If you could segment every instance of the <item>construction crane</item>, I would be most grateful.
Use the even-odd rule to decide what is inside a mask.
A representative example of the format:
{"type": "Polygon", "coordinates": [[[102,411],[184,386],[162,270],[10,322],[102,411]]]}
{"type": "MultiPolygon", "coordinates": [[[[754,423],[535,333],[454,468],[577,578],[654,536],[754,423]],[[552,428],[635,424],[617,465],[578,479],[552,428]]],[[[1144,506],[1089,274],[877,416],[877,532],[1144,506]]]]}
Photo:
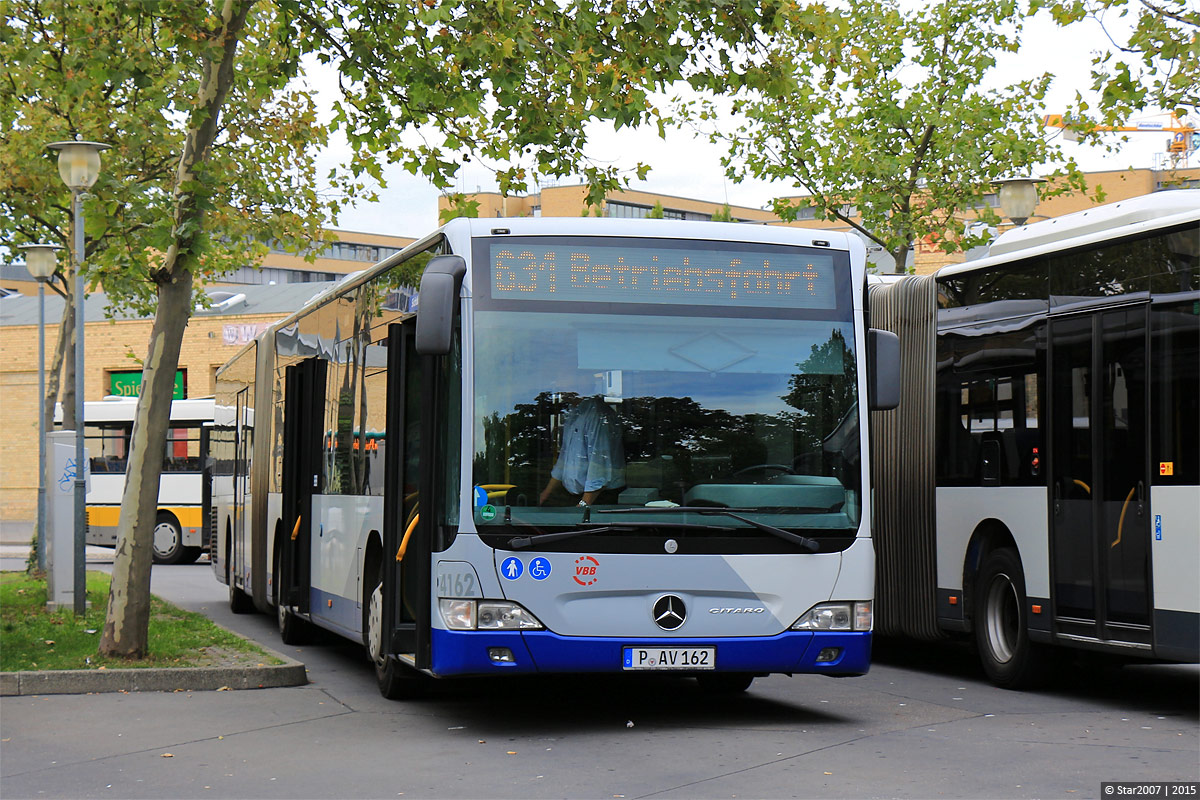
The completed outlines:
{"type": "Polygon", "coordinates": [[[1165,118],[1165,121],[1145,120],[1134,121],[1129,124],[1117,126],[1087,125],[1082,131],[1076,130],[1076,124],[1062,114],[1049,114],[1044,116],[1044,126],[1064,129],[1064,138],[1068,141],[1077,141],[1080,132],[1088,133],[1093,131],[1116,132],[1138,132],[1169,133],[1173,135],[1167,142],[1166,152],[1174,160],[1185,159],[1196,149],[1193,144],[1196,128],[1179,119],[1175,113],[1171,112],[1155,116],[1165,118]]]}

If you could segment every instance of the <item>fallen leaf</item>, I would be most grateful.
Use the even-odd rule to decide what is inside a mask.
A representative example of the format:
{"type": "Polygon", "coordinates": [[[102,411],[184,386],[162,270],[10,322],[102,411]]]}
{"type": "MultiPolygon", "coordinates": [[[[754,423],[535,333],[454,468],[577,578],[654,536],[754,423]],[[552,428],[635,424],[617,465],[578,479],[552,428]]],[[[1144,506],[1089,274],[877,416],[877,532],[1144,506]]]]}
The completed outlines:
{"type": "Polygon", "coordinates": [[[507,751],[508,756],[509,755],[514,755],[518,753],[515,751],[507,751]]]}
{"type": "Polygon", "coordinates": [[[49,646],[51,646],[55,645],[55,641],[53,640],[45,640],[45,644],[49,646]]]}
{"type": "Polygon", "coordinates": [[[229,686],[221,686],[223,687],[219,687],[216,691],[229,691],[231,690],[229,686]]]}
{"type": "Polygon", "coordinates": [[[164,753],[160,755],[162,756],[160,757],[167,758],[173,758],[173,754],[171,753],[164,753]]]}

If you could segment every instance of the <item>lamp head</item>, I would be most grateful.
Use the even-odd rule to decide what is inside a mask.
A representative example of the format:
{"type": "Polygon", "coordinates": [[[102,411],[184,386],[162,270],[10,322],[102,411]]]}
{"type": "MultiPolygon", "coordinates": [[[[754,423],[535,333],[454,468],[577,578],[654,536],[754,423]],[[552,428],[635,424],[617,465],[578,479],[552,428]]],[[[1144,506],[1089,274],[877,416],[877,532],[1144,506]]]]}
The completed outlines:
{"type": "Polygon", "coordinates": [[[1037,205],[1038,200],[1036,184],[1046,181],[1042,178],[1023,177],[993,180],[992,184],[998,187],[999,203],[1002,211],[1017,225],[1023,225],[1033,212],[1037,205]]]}
{"type": "Polygon", "coordinates": [[[55,273],[57,261],[57,251],[61,249],[60,245],[39,243],[22,245],[18,248],[25,251],[26,265],[27,269],[34,278],[40,282],[45,282],[55,273]]]}
{"type": "Polygon", "coordinates": [[[110,145],[96,142],[84,141],[64,141],[48,144],[46,148],[58,151],[58,167],[60,176],[66,185],[74,192],[89,188],[94,184],[100,173],[100,152],[110,149],[110,145]]]}

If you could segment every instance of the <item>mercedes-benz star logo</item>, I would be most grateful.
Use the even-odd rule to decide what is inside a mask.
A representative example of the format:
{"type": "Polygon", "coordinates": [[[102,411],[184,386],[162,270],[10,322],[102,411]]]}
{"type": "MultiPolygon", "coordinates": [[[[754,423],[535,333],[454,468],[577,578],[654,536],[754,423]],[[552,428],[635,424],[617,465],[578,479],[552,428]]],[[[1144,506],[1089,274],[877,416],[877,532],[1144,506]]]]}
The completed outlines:
{"type": "Polygon", "coordinates": [[[674,595],[664,595],[657,600],[653,608],[653,615],[655,623],[663,630],[675,630],[682,626],[686,618],[686,607],[682,599],[674,595]]]}

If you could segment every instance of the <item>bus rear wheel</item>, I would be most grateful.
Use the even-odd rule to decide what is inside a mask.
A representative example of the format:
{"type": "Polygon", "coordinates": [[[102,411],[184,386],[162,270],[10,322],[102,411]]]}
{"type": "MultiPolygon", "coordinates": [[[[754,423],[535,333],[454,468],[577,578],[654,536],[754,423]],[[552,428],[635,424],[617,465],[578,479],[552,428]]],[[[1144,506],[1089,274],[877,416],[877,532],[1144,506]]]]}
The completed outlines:
{"type": "Polygon", "coordinates": [[[1044,680],[1049,660],[1045,648],[1035,644],[1028,638],[1027,601],[1022,565],[1016,551],[1009,547],[993,551],[986,557],[978,578],[974,630],[978,653],[986,674],[995,684],[1004,688],[1018,689],[1036,686],[1044,680]]]}
{"type": "Polygon", "coordinates": [[[291,645],[301,645],[307,643],[310,634],[307,621],[295,614],[280,596],[280,588],[282,575],[281,554],[280,546],[276,545],[275,552],[273,582],[277,622],[281,639],[284,644],[291,645]]]}
{"type": "Polygon", "coordinates": [[[184,545],[181,527],[173,515],[161,511],[157,516],[154,530],[153,543],[153,562],[159,564],[168,564],[193,563],[200,554],[200,548],[189,547],[184,545]]]}

